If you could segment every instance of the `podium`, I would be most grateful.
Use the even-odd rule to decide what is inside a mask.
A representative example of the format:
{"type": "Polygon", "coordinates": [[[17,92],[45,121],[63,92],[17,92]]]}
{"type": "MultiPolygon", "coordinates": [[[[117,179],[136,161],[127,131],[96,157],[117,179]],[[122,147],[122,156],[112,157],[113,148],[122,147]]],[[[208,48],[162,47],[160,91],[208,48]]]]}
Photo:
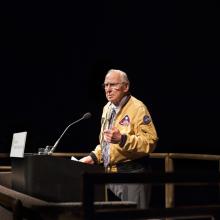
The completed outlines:
{"type": "MultiPolygon", "coordinates": [[[[11,158],[12,170],[12,189],[43,200],[50,202],[77,202],[81,201],[82,189],[82,176],[83,172],[104,172],[104,168],[97,165],[91,165],[75,161],[65,158],[59,158],[47,155],[27,155],[23,158],[11,158]]],[[[104,201],[104,186],[99,185],[95,189],[95,201],[104,201]]]]}

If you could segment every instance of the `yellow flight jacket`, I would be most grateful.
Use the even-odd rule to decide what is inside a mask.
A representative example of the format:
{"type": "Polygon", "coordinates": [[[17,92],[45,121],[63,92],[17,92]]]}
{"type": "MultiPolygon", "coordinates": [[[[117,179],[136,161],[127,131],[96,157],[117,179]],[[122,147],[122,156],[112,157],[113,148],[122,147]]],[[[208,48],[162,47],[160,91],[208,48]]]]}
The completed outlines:
{"type": "MultiPolygon", "coordinates": [[[[115,164],[130,161],[147,155],[155,149],[156,143],[158,139],[156,131],[147,107],[139,100],[132,96],[131,96],[125,105],[121,108],[117,114],[113,123],[113,126],[119,129],[120,133],[125,136],[126,136],[125,141],[122,145],[120,144],[110,144],[110,166],[114,166],[115,164]]],[[[101,143],[103,138],[103,131],[105,128],[105,123],[107,120],[110,103],[109,101],[104,107],[102,115],[102,125],[100,134],[99,138],[101,143]]],[[[102,153],[101,144],[100,144],[95,147],[95,150],[91,152],[96,155],[97,163],[102,163],[102,153]]]]}

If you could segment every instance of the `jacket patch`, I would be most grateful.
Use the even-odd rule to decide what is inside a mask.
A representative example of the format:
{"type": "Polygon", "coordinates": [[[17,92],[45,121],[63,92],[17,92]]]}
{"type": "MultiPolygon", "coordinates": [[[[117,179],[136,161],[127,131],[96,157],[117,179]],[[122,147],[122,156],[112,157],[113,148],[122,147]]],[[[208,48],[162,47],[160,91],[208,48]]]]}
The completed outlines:
{"type": "Polygon", "coordinates": [[[127,126],[130,124],[130,119],[128,115],[126,115],[119,123],[120,125],[127,126]]]}
{"type": "Polygon", "coordinates": [[[146,125],[150,123],[151,121],[151,120],[150,116],[146,115],[143,117],[143,123],[146,125]]]}

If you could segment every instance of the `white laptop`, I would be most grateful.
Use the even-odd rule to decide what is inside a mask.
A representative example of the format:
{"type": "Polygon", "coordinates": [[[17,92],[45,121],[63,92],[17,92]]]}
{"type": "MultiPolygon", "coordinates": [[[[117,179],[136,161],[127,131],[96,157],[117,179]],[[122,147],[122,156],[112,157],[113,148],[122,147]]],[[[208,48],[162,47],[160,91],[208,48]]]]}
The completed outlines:
{"type": "Polygon", "coordinates": [[[16,157],[23,158],[24,156],[25,145],[26,141],[27,133],[26,131],[24,132],[14,133],[13,136],[11,148],[10,155],[10,157],[16,157]]]}

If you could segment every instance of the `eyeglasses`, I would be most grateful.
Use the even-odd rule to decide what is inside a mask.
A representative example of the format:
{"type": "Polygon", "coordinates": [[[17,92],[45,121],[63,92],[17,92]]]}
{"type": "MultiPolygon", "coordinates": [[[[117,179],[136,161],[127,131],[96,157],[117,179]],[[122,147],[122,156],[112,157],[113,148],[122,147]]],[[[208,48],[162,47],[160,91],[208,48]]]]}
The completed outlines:
{"type": "Polygon", "coordinates": [[[120,83],[104,83],[103,82],[102,87],[105,89],[109,87],[113,89],[118,89],[120,84],[124,84],[124,82],[120,83]]]}

